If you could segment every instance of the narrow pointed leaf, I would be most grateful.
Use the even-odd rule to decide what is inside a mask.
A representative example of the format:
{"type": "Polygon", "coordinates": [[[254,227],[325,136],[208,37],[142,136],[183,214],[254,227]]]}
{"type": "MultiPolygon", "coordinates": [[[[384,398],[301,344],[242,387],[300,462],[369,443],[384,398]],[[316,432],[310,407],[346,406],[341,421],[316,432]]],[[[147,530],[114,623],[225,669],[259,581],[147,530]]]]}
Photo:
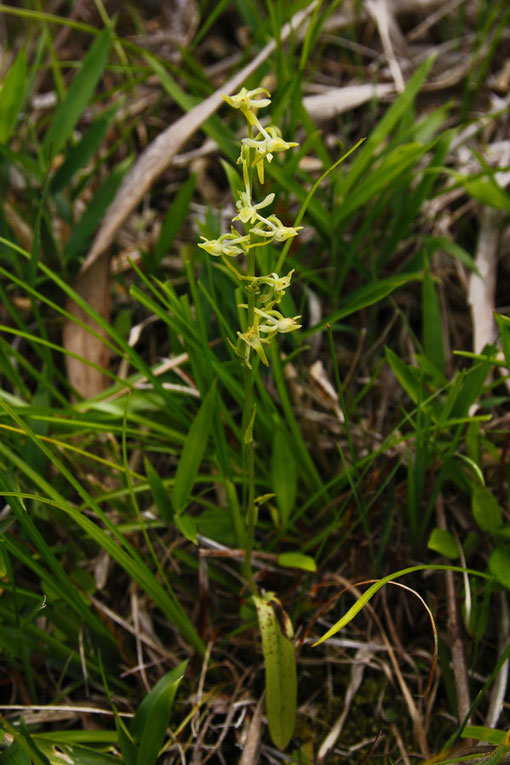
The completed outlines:
{"type": "Polygon", "coordinates": [[[27,68],[25,51],[21,50],[4,78],[0,91],[0,144],[5,144],[11,136],[14,129],[17,117],[22,105],[25,94],[26,72],[27,68]]]}
{"type": "Polygon", "coordinates": [[[44,151],[46,158],[51,153],[53,158],[59,153],[70,136],[79,119],[91,98],[105,67],[112,38],[112,32],[110,28],[105,28],[93,42],[70,86],[66,96],[59,105],[55,113],[52,123],[45,136],[43,144],[44,151]]]}
{"type": "Polygon", "coordinates": [[[179,684],[185,672],[187,665],[186,661],[180,664],[174,669],[163,676],[140,704],[130,727],[130,732],[138,745],[137,765],[155,765],[159,751],[163,743],[174,698],[179,684]]]}
{"type": "Polygon", "coordinates": [[[176,514],[180,514],[185,508],[192,490],[208,439],[214,414],[216,397],[216,384],[214,383],[204,399],[200,408],[191,426],[183,448],[176,473],[172,500],[174,508],[176,514]]]}

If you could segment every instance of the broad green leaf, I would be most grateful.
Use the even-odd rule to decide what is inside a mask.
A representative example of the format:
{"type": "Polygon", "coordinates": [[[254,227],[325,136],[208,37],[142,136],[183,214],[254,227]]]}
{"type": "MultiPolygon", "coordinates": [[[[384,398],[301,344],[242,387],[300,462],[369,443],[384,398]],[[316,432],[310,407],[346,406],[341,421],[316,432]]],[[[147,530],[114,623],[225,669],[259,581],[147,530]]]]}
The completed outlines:
{"type": "MultiPolygon", "coordinates": [[[[506,755],[510,752],[510,731],[503,732],[503,736],[492,753],[485,759],[483,761],[479,760],[480,765],[499,765],[500,762],[507,761],[506,755]]],[[[466,730],[475,728],[475,726],[467,726],[462,736],[466,736],[466,730]]],[[[489,729],[483,728],[481,730],[488,730],[490,734],[495,732],[489,729]]],[[[491,741],[491,738],[481,740],[491,741]]],[[[496,732],[500,734],[500,731],[496,732]]]]}
{"type": "Polygon", "coordinates": [[[175,517],[176,526],[186,539],[197,545],[197,529],[196,524],[194,518],[188,515],[181,514],[175,517]]]}
{"type": "Polygon", "coordinates": [[[135,743],[125,728],[123,723],[120,718],[116,718],[116,726],[118,738],[118,741],[122,756],[124,765],[136,765],[137,755],[137,748],[135,743]]]}
{"type": "Polygon", "coordinates": [[[312,572],[316,572],[317,568],[315,561],[312,557],[298,552],[286,552],[278,555],[278,564],[283,567],[296,568],[312,572]]]}
{"type": "MultiPolygon", "coordinates": [[[[67,763],[72,763],[72,765],[114,765],[119,763],[119,758],[84,746],[70,744],[61,742],[57,734],[55,734],[55,741],[45,740],[36,735],[33,736],[33,740],[48,759],[51,765],[64,765],[67,763]]],[[[122,765],[132,765],[125,757],[122,765]]]]}
{"type": "Polygon", "coordinates": [[[472,491],[472,510],[473,516],[479,528],[490,533],[495,533],[502,527],[503,523],[502,513],[499,505],[496,499],[490,490],[485,486],[475,485],[472,491]]]}
{"type": "Polygon", "coordinates": [[[262,597],[254,596],[253,599],[256,607],[264,657],[266,692],[266,708],[269,730],[272,741],[280,750],[284,750],[290,742],[294,729],[297,704],[297,682],[294,646],[292,642],[293,632],[291,622],[273,593],[267,593],[262,597]]]}
{"type": "Polygon", "coordinates": [[[18,54],[14,62],[5,76],[2,83],[0,91],[0,144],[6,144],[11,136],[15,126],[16,120],[23,102],[25,96],[27,65],[25,52],[23,48],[18,54]]]}
{"type": "Polygon", "coordinates": [[[155,765],[159,750],[163,743],[168,725],[170,713],[178,686],[186,670],[187,660],[163,676],[140,704],[130,727],[130,733],[138,744],[137,765],[155,765]]]}
{"type": "Polygon", "coordinates": [[[464,738],[470,738],[479,741],[487,742],[494,745],[498,745],[504,742],[507,735],[506,731],[489,728],[482,726],[468,725],[463,729],[462,736],[464,738]]]}
{"type": "Polygon", "coordinates": [[[387,360],[397,379],[414,403],[418,402],[420,394],[420,384],[416,377],[416,370],[410,367],[403,362],[390,348],[386,347],[385,350],[387,360]]]}
{"type": "Polygon", "coordinates": [[[471,180],[463,178],[457,175],[457,177],[460,181],[469,195],[483,204],[487,205],[510,212],[510,195],[502,188],[497,183],[494,179],[479,178],[471,180]]]}
{"type": "Polygon", "coordinates": [[[172,500],[173,506],[176,514],[180,514],[186,507],[207,443],[215,410],[216,398],[216,382],[214,382],[204,399],[187,435],[176,472],[172,500]]]}
{"type": "Polygon", "coordinates": [[[289,444],[289,440],[281,427],[277,427],[274,434],[271,468],[272,466],[272,482],[280,514],[280,526],[285,529],[289,521],[291,513],[295,504],[297,485],[297,467],[293,452],[289,444]]]}
{"type": "Polygon", "coordinates": [[[449,531],[439,528],[434,528],[431,533],[428,543],[428,548],[450,559],[455,559],[459,557],[459,554],[455,538],[449,531]]]}
{"type": "Polygon", "coordinates": [[[115,105],[111,108],[106,110],[96,119],[84,133],[82,138],[72,148],[67,151],[65,160],[55,173],[51,182],[51,190],[54,194],[69,184],[76,172],[86,166],[100,146],[112,121],[117,110],[117,106],[115,105]]]}
{"type": "Polygon", "coordinates": [[[80,68],[72,82],[65,97],[56,110],[51,124],[44,138],[43,147],[45,156],[54,158],[61,150],[70,136],[84,110],[89,103],[98,82],[103,73],[107,60],[112,37],[112,30],[108,26],[96,37],[84,58],[80,68]]]}
{"type": "Polygon", "coordinates": [[[494,549],[489,558],[488,567],[490,572],[501,584],[510,589],[510,545],[499,545],[494,549]]]}
{"type": "Polygon", "coordinates": [[[0,765],[31,765],[30,758],[23,750],[15,740],[7,749],[0,754],[0,765]]]}
{"type": "Polygon", "coordinates": [[[442,319],[439,301],[434,283],[432,277],[428,268],[426,268],[422,285],[422,306],[423,328],[423,343],[426,357],[444,375],[446,362],[444,346],[442,319]]]}

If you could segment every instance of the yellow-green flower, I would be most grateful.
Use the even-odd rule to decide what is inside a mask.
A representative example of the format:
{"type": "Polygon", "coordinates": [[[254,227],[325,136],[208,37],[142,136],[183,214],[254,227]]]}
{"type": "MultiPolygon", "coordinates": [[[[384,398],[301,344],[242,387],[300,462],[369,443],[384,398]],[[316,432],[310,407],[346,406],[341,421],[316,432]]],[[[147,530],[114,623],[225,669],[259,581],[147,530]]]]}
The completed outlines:
{"type": "Polygon", "coordinates": [[[262,343],[263,341],[260,337],[257,325],[250,326],[246,332],[242,333],[238,331],[237,334],[240,339],[246,344],[244,355],[245,362],[248,367],[251,368],[249,361],[250,355],[250,350],[253,349],[257,354],[266,367],[269,365],[262,343]]]}
{"type": "Polygon", "coordinates": [[[238,212],[237,216],[232,219],[235,220],[239,220],[244,223],[254,224],[258,220],[266,220],[258,214],[257,210],[261,209],[272,203],[275,197],[274,192],[268,195],[260,202],[256,204],[253,204],[247,192],[240,192],[240,197],[236,204],[238,212]]]}
{"type": "Polygon", "coordinates": [[[258,278],[257,281],[262,284],[268,285],[271,290],[269,294],[261,296],[261,302],[275,301],[279,303],[285,293],[286,289],[290,286],[292,275],[295,269],[293,269],[285,276],[279,276],[274,272],[267,276],[258,278]]]}
{"type": "Polygon", "coordinates": [[[239,235],[233,228],[232,233],[225,233],[217,239],[209,240],[202,236],[201,237],[204,241],[197,245],[211,255],[219,257],[222,256],[234,257],[242,253],[247,249],[250,237],[248,235],[244,236],[239,235]]]}
{"type": "Polygon", "coordinates": [[[258,328],[259,332],[269,333],[272,335],[277,332],[282,333],[288,333],[300,329],[302,325],[298,324],[298,321],[302,316],[288,317],[284,317],[279,311],[273,310],[263,311],[255,307],[254,311],[257,316],[266,320],[267,324],[259,324],[258,328]]]}
{"type": "Polygon", "coordinates": [[[255,150],[256,154],[252,166],[256,166],[259,180],[262,185],[264,182],[264,160],[271,162],[273,158],[273,153],[287,150],[298,145],[296,142],[288,142],[282,139],[281,134],[278,128],[274,126],[271,126],[266,129],[262,128],[256,139],[250,138],[246,138],[241,141],[243,145],[255,150]]]}
{"type": "Polygon", "coordinates": [[[261,94],[270,95],[268,90],[262,87],[249,91],[244,86],[238,93],[232,96],[223,95],[224,100],[232,107],[236,109],[240,109],[243,114],[252,126],[257,122],[253,109],[263,108],[271,104],[270,98],[264,98],[260,99],[255,97],[261,94]]]}
{"type": "Polygon", "coordinates": [[[258,220],[268,225],[267,230],[258,226],[250,230],[252,233],[267,237],[271,237],[275,242],[283,242],[290,238],[296,236],[303,227],[302,226],[292,227],[284,226],[279,219],[274,214],[265,219],[258,215],[258,220]]]}

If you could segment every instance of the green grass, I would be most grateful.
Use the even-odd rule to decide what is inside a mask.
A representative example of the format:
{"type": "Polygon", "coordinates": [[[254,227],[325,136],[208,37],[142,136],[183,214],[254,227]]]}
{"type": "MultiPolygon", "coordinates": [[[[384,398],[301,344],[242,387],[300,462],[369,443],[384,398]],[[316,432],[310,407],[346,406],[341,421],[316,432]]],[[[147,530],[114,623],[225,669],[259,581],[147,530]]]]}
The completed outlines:
{"type": "MultiPolygon", "coordinates": [[[[503,67],[508,11],[505,1],[478,0],[475,19],[462,4],[432,27],[421,42],[437,50],[403,71],[407,87],[388,102],[372,101],[324,122],[303,106],[311,86],[390,81],[377,35],[361,11],[344,30],[324,33],[342,3],[317,4],[304,34],[281,42],[281,27],[307,2],[198,2],[199,22],[179,58],[150,44],[146,13],[129,2],[110,23],[99,0],[88,23],[44,13],[38,3],[0,7],[6,43],[0,92],[0,515],[0,642],[2,677],[0,763],[134,763],[199,762],[238,762],[264,684],[262,646],[242,556],[251,544],[245,518],[251,492],[258,500],[252,560],[259,606],[283,640],[286,613],[296,633],[298,718],[286,755],[294,763],[311,762],[342,710],[356,646],[389,638],[427,737],[429,753],[441,753],[445,764],[462,736],[491,744],[482,750],[496,763],[507,754],[508,704],[492,726],[487,715],[510,639],[503,603],[510,585],[509,472],[507,427],[510,322],[505,314],[508,274],[499,267],[496,318],[499,342],[474,355],[465,283],[473,272],[482,206],[508,214],[510,198],[487,158],[489,144],[502,134],[507,116],[487,94],[503,67]],[[278,215],[287,226],[304,225],[304,232],[275,253],[267,246],[256,249],[260,273],[296,271],[280,307],[285,316],[303,315],[303,328],[270,345],[270,369],[254,364],[253,492],[245,465],[245,370],[229,344],[243,326],[242,295],[229,269],[196,246],[200,236],[217,238],[230,220],[239,138],[247,133],[238,114],[222,109],[181,150],[187,152],[212,137],[220,147],[203,161],[170,165],[117,236],[111,255],[127,252],[132,260],[111,274],[111,310],[93,309],[81,295],[80,268],[107,209],[138,156],[158,135],[254,58],[272,36],[276,49],[244,83],[249,90],[266,83],[272,92],[271,118],[298,147],[267,165],[264,193],[276,193],[278,215]],[[467,728],[449,640],[445,569],[454,574],[472,715],[467,728]],[[109,368],[68,348],[61,328],[70,321],[109,350],[109,368]],[[447,91],[429,89],[452,65],[444,50],[461,50],[467,38],[475,66],[447,91]],[[439,649],[432,702],[423,695],[434,658],[434,633],[426,609],[403,588],[379,586],[405,571],[402,581],[424,598],[438,631],[439,649]],[[104,389],[85,395],[68,381],[77,356],[106,378],[104,389]],[[354,606],[345,586],[380,579],[354,606]],[[458,141],[478,163],[459,163],[458,141]],[[56,102],[37,109],[37,97],[52,92],[56,102]],[[72,707],[95,707],[101,715],[63,710],[72,707]],[[227,68],[220,76],[209,69],[223,58],[227,68]],[[69,311],[72,300],[83,310],[81,320],[69,311]]],[[[395,729],[414,762],[421,756],[402,688],[386,653],[376,649],[333,755],[351,762],[396,762],[401,755],[395,729]],[[364,761],[379,728],[385,738],[364,761]]],[[[276,762],[266,722],[262,722],[260,762],[276,762]]],[[[405,35],[424,18],[416,12],[399,20],[405,35]]],[[[283,741],[293,727],[279,708],[283,741]]],[[[280,641],[278,647],[290,677],[288,645],[280,641]]]]}

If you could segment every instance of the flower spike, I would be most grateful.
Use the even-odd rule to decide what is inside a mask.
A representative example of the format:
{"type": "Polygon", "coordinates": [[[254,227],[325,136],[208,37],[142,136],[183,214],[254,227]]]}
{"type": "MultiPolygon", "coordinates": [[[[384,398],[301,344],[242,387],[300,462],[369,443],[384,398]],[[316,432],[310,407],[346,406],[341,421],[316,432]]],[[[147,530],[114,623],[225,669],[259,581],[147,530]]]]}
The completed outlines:
{"type": "Polygon", "coordinates": [[[274,125],[264,128],[257,116],[258,109],[270,106],[270,93],[262,87],[249,90],[244,87],[236,94],[231,96],[223,95],[225,101],[243,114],[249,124],[249,136],[241,140],[241,152],[236,163],[242,167],[243,188],[235,204],[236,212],[231,222],[239,221],[246,227],[242,235],[232,225],[230,233],[224,233],[216,239],[208,240],[203,236],[199,246],[213,257],[220,257],[225,267],[235,276],[245,293],[247,302],[237,306],[246,310],[246,327],[244,332],[237,331],[237,344],[228,341],[235,354],[241,358],[249,369],[255,353],[264,365],[268,365],[265,347],[277,333],[287,334],[301,328],[300,316],[286,317],[274,308],[280,303],[290,285],[294,269],[290,270],[285,277],[274,272],[264,275],[257,275],[257,248],[266,248],[271,242],[282,243],[297,235],[302,227],[285,226],[275,214],[269,214],[264,218],[264,211],[275,199],[275,193],[269,193],[258,203],[254,197],[254,178],[256,169],[259,182],[264,184],[264,165],[272,161],[275,153],[287,151],[299,144],[284,140],[278,127],[274,125]],[[245,256],[246,267],[244,271],[231,259],[239,255],[245,256]]]}

